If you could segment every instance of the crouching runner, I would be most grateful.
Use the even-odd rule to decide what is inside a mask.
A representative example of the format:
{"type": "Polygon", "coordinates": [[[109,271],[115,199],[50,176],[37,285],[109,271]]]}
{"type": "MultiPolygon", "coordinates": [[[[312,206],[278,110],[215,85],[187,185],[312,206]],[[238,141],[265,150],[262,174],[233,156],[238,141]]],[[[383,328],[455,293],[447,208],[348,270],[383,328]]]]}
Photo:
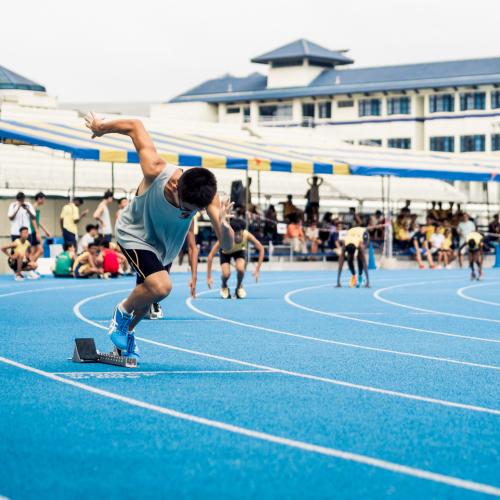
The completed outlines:
{"type": "MultiPolygon", "coordinates": [[[[234,232],[234,244],[230,250],[221,249],[220,253],[221,275],[222,284],[220,292],[222,298],[227,299],[232,297],[228,286],[228,282],[231,272],[230,263],[233,258],[237,274],[237,282],[235,292],[237,298],[242,299],[246,297],[246,292],[242,285],[245,273],[246,263],[246,252],[247,242],[249,241],[255,246],[259,253],[258,261],[253,274],[257,282],[258,280],[261,266],[264,259],[264,248],[254,235],[245,229],[245,221],[238,219],[231,219],[230,224],[234,232]]],[[[207,280],[209,288],[213,287],[212,270],[212,265],[213,259],[221,246],[218,241],[211,250],[207,260],[207,280]]]]}
{"type": "MultiPolygon", "coordinates": [[[[138,351],[133,330],[154,303],[159,302],[170,294],[173,285],[168,272],[173,261],[179,253],[197,211],[206,209],[217,237],[223,249],[228,250],[233,246],[233,231],[229,224],[231,205],[228,201],[221,203],[218,196],[215,176],[205,168],[195,168],[185,171],[172,164],[167,164],[158,154],[151,138],[140,120],[126,119],[103,122],[91,113],[85,117],[86,125],[92,132],[92,138],[111,133],[123,134],[130,137],[136,149],[143,174],[143,178],[132,201],[121,213],[116,224],[116,236],[123,253],[137,274],[137,285],[125,300],[116,305],[109,328],[110,339],[123,356],[138,357],[138,351]]],[[[193,266],[190,284],[191,294],[195,296],[197,266],[193,266]]]]}

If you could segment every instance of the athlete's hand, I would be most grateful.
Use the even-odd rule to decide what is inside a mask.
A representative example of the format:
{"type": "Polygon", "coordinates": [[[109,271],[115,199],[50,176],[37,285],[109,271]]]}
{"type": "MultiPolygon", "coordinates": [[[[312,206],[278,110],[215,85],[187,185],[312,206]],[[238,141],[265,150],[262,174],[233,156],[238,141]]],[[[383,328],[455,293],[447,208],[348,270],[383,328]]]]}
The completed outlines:
{"type": "Polygon", "coordinates": [[[256,270],[252,273],[254,277],[256,282],[258,282],[259,278],[259,276],[260,272],[257,270],[256,270]]]}
{"type": "Polygon", "coordinates": [[[226,226],[229,225],[229,220],[232,216],[232,211],[234,203],[230,202],[229,198],[225,199],[222,199],[220,203],[219,214],[219,219],[221,224],[226,226]]]}
{"type": "Polygon", "coordinates": [[[86,127],[90,129],[92,132],[92,139],[96,137],[100,137],[105,133],[101,131],[101,126],[103,122],[103,120],[95,116],[93,112],[89,112],[84,118],[86,127]]]}
{"type": "Polygon", "coordinates": [[[209,289],[211,289],[213,286],[214,281],[212,277],[208,277],[210,278],[207,278],[207,284],[209,289]]]}
{"type": "Polygon", "coordinates": [[[190,289],[190,293],[192,298],[196,298],[196,287],[197,279],[193,277],[192,277],[189,282],[188,284],[190,289]]]}

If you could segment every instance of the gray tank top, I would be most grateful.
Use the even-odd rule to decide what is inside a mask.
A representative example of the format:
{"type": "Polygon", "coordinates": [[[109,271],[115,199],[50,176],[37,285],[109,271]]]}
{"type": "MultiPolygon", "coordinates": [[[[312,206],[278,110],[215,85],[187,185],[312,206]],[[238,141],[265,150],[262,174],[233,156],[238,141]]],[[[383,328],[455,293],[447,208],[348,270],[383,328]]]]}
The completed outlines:
{"type": "Polygon", "coordinates": [[[182,212],[165,198],[164,188],[171,176],[179,167],[168,163],[144,194],[135,197],[132,201],[121,213],[116,223],[116,236],[119,243],[126,249],[138,249],[149,250],[156,254],[163,265],[170,264],[180,252],[195,213],[185,219],[180,218],[182,212]]]}

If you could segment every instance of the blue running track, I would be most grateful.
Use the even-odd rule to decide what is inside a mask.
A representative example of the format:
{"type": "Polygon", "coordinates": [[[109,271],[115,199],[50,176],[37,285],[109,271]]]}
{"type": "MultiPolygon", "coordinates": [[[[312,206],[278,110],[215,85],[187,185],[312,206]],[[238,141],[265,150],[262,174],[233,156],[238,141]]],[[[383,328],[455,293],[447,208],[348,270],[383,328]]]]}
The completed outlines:
{"type": "Polygon", "coordinates": [[[217,290],[201,290],[196,300],[187,299],[187,274],[173,274],[174,292],[164,303],[166,320],[141,322],[137,332],[141,356],[139,369],[133,370],[99,364],[70,363],[74,337],[94,337],[100,350],[111,350],[105,330],[114,305],[134,285],[131,278],[103,281],[41,279],[36,282],[15,283],[11,276],[0,277],[0,454],[0,495],[11,499],[126,498],[316,498],[356,499],[473,498],[500,496],[500,271],[487,269],[484,282],[469,282],[466,270],[376,272],[372,273],[373,289],[335,289],[333,272],[266,272],[257,285],[247,275],[247,300],[221,300],[217,290]]]}

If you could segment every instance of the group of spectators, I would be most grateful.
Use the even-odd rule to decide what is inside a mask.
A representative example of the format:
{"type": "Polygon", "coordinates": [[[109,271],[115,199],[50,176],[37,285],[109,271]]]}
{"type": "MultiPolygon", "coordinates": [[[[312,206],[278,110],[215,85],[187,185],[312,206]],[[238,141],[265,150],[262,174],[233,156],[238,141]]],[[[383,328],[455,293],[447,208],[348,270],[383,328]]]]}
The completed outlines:
{"type": "MultiPolygon", "coordinates": [[[[60,215],[60,226],[62,237],[63,251],[57,255],[53,272],[55,276],[83,278],[98,277],[107,278],[130,272],[129,266],[118,245],[112,242],[113,227],[109,207],[114,200],[113,193],[107,190],[93,215],[96,224],[87,224],[85,234],[78,239],[78,223],[88,215],[88,209],[80,210],[84,202],[82,198],[76,197],[63,206],[60,215]]],[[[35,279],[40,277],[37,271],[39,258],[43,255],[42,235],[52,239],[52,234],[47,230],[41,215],[41,209],[46,199],[45,193],[40,192],[35,195],[33,203],[28,202],[24,193],[20,192],[16,195],[16,200],[10,204],[7,215],[10,222],[10,230],[11,242],[0,249],[7,255],[9,267],[14,271],[16,281],[22,281],[26,278],[35,279]]],[[[118,200],[117,218],[129,202],[125,197],[118,200]]]]}
{"type": "MultiPolygon", "coordinates": [[[[421,257],[426,257],[431,268],[437,266],[448,267],[457,256],[469,235],[479,230],[475,221],[461,209],[460,203],[454,208],[454,203],[450,202],[448,208],[444,209],[441,202],[433,202],[431,208],[427,211],[426,224],[418,224],[416,214],[411,213],[409,200],[398,215],[393,223],[394,242],[396,251],[403,252],[407,251],[415,257],[420,268],[425,267],[421,257]]],[[[500,232],[499,215],[495,214],[488,225],[484,240],[485,246],[492,242],[500,240],[500,232]]]]}
{"type": "MultiPolygon", "coordinates": [[[[249,230],[262,244],[289,245],[294,253],[301,255],[306,260],[316,260],[318,253],[334,258],[339,249],[343,231],[359,226],[367,227],[371,241],[376,246],[383,242],[386,234],[386,222],[381,210],[369,215],[358,214],[353,206],[345,213],[334,216],[331,212],[325,212],[319,220],[320,205],[319,188],[323,181],[315,176],[308,180],[309,188],[306,194],[306,206],[304,211],[295,206],[292,194],[280,203],[282,212],[279,216],[275,206],[271,204],[263,212],[249,200],[247,207],[237,207],[236,216],[248,220],[249,230]]],[[[113,192],[106,191],[92,216],[95,222],[87,224],[85,234],[78,239],[78,223],[89,215],[88,209],[81,210],[84,200],[77,196],[63,206],[60,215],[60,226],[64,249],[57,257],[53,271],[56,276],[93,277],[111,277],[131,271],[119,246],[112,242],[113,227],[109,207],[114,201],[113,192]]],[[[448,266],[456,257],[467,236],[478,229],[468,214],[462,211],[460,204],[449,203],[448,209],[436,201],[428,211],[425,224],[419,224],[417,215],[411,211],[411,204],[408,200],[392,222],[394,249],[396,253],[414,255],[419,267],[424,267],[423,258],[427,258],[430,267],[437,265],[448,266]]],[[[36,194],[31,204],[20,191],[8,208],[8,216],[10,223],[11,243],[1,247],[17,280],[38,278],[38,260],[43,253],[42,236],[52,238],[40,214],[46,198],[42,192],[36,194]]],[[[201,256],[208,253],[216,237],[203,227],[199,228],[196,220],[196,239],[201,251],[201,256]]],[[[495,214],[488,227],[484,243],[500,239],[500,228],[499,215],[495,214]]],[[[128,203],[127,198],[117,199],[118,207],[116,219],[128,203]]]]}

